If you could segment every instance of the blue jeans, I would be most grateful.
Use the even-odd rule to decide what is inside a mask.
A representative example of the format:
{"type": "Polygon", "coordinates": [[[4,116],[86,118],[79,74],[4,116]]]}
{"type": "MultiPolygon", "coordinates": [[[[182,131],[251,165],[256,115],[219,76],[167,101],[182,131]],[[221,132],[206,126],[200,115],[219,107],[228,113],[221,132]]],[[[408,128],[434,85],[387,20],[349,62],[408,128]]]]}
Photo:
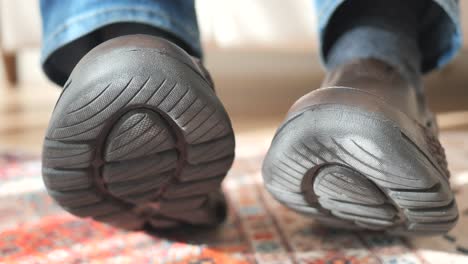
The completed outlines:
{"type": "MultiPolygon", "coordinates": [[[[54,56],[57,50],[78,39],[104,26],[120,22],[134,22],[153,26],[168,32],[180,39],[197,54],[202,55],[194,4],[194,0],[81,0],[77,1],[49,0],[41,0],[41,7],[43,31],[42,61],[43,65],[54,56]]],[[[460,26],[458,0],[432,0],[433,4],[429,9],[423,23],[427,29],[421,34],[421,46],[423,57],[422,71],[426,72],[442,66],[451,61],[461,46],[462,40],[460,26]]],[[[336,19],[333,14],[345,0],[314,0],[318,19],[318,30],[321,43],[328,25],[332,19],[336,19]]],[[[55,69],[45,69],[48,75],[55,69]]],[[[321,44],[321,54],[323,58],[324,48],[321,44]]]]}

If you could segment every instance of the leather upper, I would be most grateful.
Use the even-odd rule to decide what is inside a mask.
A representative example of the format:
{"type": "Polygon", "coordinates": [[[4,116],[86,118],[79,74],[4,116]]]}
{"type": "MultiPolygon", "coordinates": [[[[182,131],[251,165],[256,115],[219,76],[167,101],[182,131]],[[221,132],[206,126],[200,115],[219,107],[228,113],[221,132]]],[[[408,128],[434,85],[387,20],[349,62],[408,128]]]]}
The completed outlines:
{"type": "MultiPolygon", "coordinates": [[[[323,89],[337,87],[348,87],[363,92],[363,97],[366,94],[380,98],[388,104],[417,122],[422,125],[433,129],[433,132],[437,132],[437,128],[436,123],[432,114],[429,110],[422,89],[421,83],[408,81],[404,79],[401,74],[392,67],[378,60],[372,59],[360,59],[348,64],[343,65],[328,73],[322,85],[323,89]]],[[[311,92],[298,100],[290,109],[289,114],[290,115],[314,104],[317,104],[314,92],[311,92]]],[[[336,96],[342,91],[330,89],[327,96],[332,97],[336,96]]],[[[353,102],[351,96],[346,103],[351,104],[355,103],[359,107],[359,102],[353,102]]]]}

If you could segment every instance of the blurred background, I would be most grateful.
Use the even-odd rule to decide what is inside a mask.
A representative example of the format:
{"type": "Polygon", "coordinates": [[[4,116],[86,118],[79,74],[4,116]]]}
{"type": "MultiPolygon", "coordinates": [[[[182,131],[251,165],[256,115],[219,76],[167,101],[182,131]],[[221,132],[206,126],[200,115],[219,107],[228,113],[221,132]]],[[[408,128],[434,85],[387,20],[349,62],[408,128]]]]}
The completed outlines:
{"type": "MultiPolygon", "coordinates": [[[[218,93],[232,116],[235,128],[238,132],[255,133],[267,130],[271,134],[293,102],[306,93],[319,87],[324,73],[319,63],[314,12],[311,0],[301,0],[289,1],[286,5],[284,0],[240,0],[232,1],[200,0],[196,3],[207,67],[213,75],[218,93]]],[[[2,56],[0,67],[0,147],[4,149],[25,150],[39,153],[44,131],[55,102],[61,90],[46,79],[40,68],[39,53],[41,42],[41,31],[38,1],[26,0],[0,0],[0,49],[2,56]]],[[[455,61],[441,71],[430,74],[426,79],[426,85],[431,106],[438,114],[440,126],[444,129],[468,129],[468,73],[468,44],[466,40],[462,51],[455,61]]],[[[462,6],[464,35],[468,37],[468,1],[460,1],[462,6]]]]}
{"type": "MultiPolygon", "coordinates": [[[[112,254],[149,253],[154,255],[156,241],[141,234],[129,237],[98,224],[72,218],[50,200],[45,192],[40,174],[40,152],[46,127],[61,89],[46,79],[40,65],[41,27],[38,0],[0,0],[0,233],[9,228],[7,239],[0,240],[0,260],[2,255],[36,257],[34,246],[41,245],[39,255],[48,254],[61,263],[69,263],[60,259],[71,255],[92,254],[103,257],[112,257],[104,249],[114,250],[112,254]],[[112,235],[112,240],[103,235],[105,231],[112,235]],[[89,240],[81,242],[82,236],[89,240]],[[24,246],[14,244],[18,241],[24,246]]],[[[236,134],[236,161],[232,179],[259,179],[262,158],[274,132],[292,103],[303,95],[319,87],[324,76],[319,60],[314,12],[311,0],[197,0],[197,9],[205,56],[205,63],[215,82],[217,91],[231,116],[236,134]]],[[[259,219],[268,219],[256,225],[262,230],[289,230],[285,237],[295,238],[299,246],[308,246],[311,254],[326,253],[322,246],[335,250],[347,249],[352,241],[351,253],[382,255],[385,261],[370,261],[365,263],[468,263],[468,108],[468,41],[465,40],[461,53],[453,62],[442,70],[426,75],[425,82],[431,108],[436,112],[441,132],[441,141],[445,147],[451,172],[451,184],[457,198],[460,215],[459,223],[447,236],[414,238],[410,241],[380,237],[349,235],[316,232],[309,228],[310,222],[281,207],[265,209],[270,202],[260,201],[266,192],[252,184],[236,186],[228,192],[235,207],[246,207],[245,213],[259,207],[259,219]],[[279,217],[292,220],[280,228],[275,226],[279,217]],[[362,250],[361,244],[366,244],[369,249],[362,250]]],[[[246,213],[226,225],[226,241],[238,245],[239,252],[245,245],[244,234],[232,226],[254,226],[255,219],[246,213]]],[[[468,37],[468,0],[462,0],[461,4],[464,35],[468,37]]],[[[160,242],[162,251],[167,254],[167,245],[160,242]]],[[[172,251],[180,253],[180,245],[172,251]]],[[[266,249],[270,249],[272,244],[264,244],[266,249]]]]}

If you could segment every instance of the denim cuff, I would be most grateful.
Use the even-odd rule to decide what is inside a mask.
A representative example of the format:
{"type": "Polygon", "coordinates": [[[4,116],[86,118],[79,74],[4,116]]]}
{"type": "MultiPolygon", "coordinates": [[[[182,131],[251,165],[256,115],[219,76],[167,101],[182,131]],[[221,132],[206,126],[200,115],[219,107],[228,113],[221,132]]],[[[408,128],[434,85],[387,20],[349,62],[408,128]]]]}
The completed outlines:
{"type": "Polygon", "coordinates": [[[159,28],[168,32],[185,42],[198,57],[201,57],[202,53],[196,21],[191,21],[192,23],[183,23],[186,19],[176,17],[172,16],[160,9],[153,9],[146,6],[129,5],[125,6],[116,6],[98,9],[76,15],[67,19],[63,23],[55,25],[53,29],[48,32],[44,32],[44,38],[42,47],[41,60],[42,64],[58,49],[71,42],[104,26],[115,23],[126,22],[132,22],[145,24],[159,28]]]}
{"type": "MultiPolygon", "coordinates": [[[[462,33],[460,23],[459,6],[457,0],[432,0],[432,4],[428,9],[422,22],[423,28],[420,40],[420,45],[422,56],[422,61],[421,70],[426,73],[437,68],[441,68],[452,60],[461,48],[462,44],[462,33]]],[[[330,50],[323,46],[324,40],[326,33],[327,27],[332,19],[335,12],[346,0],[314,0],[318,24],[318,30],[320,45],[320,55],[323,67],[326,65],[324,58],[326,58],[325,50],[330,50]]]]}

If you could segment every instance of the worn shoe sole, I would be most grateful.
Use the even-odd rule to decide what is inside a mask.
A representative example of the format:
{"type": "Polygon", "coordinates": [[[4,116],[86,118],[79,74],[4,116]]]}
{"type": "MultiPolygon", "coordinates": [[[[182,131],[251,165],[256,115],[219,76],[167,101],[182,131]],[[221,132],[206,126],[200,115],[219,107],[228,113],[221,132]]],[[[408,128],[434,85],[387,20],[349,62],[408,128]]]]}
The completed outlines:
{"type": "Polygon", "coordinates": [[[405,115],[382,102],[379,109],[370,107],[378,104],[368,102],[381,99],[346,88],[333,88],[341,90],[342,98],[330,97],[326,88],[316,91],[317,104],[306,108],[291,116],[287,120],[280,128],[274,138],[263,165],[263,174],[266,187],[275,198],[287,206],[301,213],[312,216],[327,225],[340,228],[384,230],[390,233],[405,235],[412,234],[434,234],[445,233],[453,227],[459,217],[454,196],[450,188],[444,161],[443,152],[438,141],[405,115]]]}
{"type": "Polygon", "coordinates": [[[222,105],[214,93],[208,81],[187,62],[179,59],[189,55],[165,42],[165,49],[151,43],[155,41],[152,37],[139,36],[141,45],[127,37],[109,41],[90,52],[77,66],[69,79],[52,115],[43,149],[43,179],[50,195],[65,209],[76,216],[89,217],[127,229],[139,229],[147,225],[156,228],[171,228],[182,224],[199,225],[214,225],[223,220],[225,212],[223,197],[219,187],[234,159],[234,136],[229,118],[222,105]]]}

